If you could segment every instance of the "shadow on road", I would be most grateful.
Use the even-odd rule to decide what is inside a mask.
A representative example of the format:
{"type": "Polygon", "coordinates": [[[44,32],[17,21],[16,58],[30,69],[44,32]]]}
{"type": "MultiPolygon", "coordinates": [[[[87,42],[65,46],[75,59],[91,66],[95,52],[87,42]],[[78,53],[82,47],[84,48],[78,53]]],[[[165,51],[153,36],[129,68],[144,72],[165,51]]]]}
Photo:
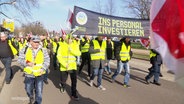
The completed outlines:
{"type": "Polygon", "coordinates": [[[54,68],[50,68],[50,71],[48,75],[48,79],[50,79],[54,85],[55,87],[59,89],[60,87],[59,88],[60,78],[60,73],[59,69],[57,70],[52,69],[54,68]]]}
{"type": "Polygon", "coordinates": [[[20,66],[14,65],[10,68],[12,68],[12,71],[15,76],[16,72],[20,71],[18,70],[23,71],[23,70],[20,66]]]}
{"type": "MultiPolygon", "coordinates": [[[[82,97],[84,96],[80,95],[80,93],[78,93],[79,99],[79,101],[78,101],[71,99],[70,100],[68,104],[100,104],[90,98],[82,97]]],[[[67,84],[66,87],[66,91],[69,97],[71,94],[71,89],[70,91],[71,88],[72,87],[67,84]]]]}
{"type": "Polygon", "coordinates": [[[11,78],[12,80],[15,75],[19,70],[23,72],[23,70],[20,66],[14,65],[12,67],[11,65],[12,73],[12,78],[11,78]]]}
{"type": "MultiPolygon", "coordinates": [[[[146,84],[145,79],[137,76],[138,75],[133,75],[131,72],[130,77],[132,79],[138,81],[144,84],[146,84]]],[[[103,79],[109,82],[113,82],[111,80],[111,78],[114,73],[114,71],[117,69],[112,69],[112,74],[110,75],[104,73],[103,75],[103,79]]],[[[149,73],[148,72],[137,68],[132,68],[131,66],[131,69],[141,71],[145,73],[149,73]]],[[[120,85],[123,85],[123,78],[121,82],[117,80],[113,81],[120,85]]],[[[122,75],[124,78],[125,72],[124,74],[124,69],[120,75],[122,75]]]]}
{"type": "Polygon", "coordinates": [[[0,77],[2,72],[3,72],[4,68],[1,68],[0,66],[0,77]]]}
{"type": "Polygon", "coordinates": [[[139,71],[145,73],[149,74],[148,73],[150,72],[143,70],[133,67],[130,67],[130,69],[139,71]]]}
{"type": "Polygon", "coordinates": [[[53,64],[53,59],[54,59],[52,54],[50,57],[50,58],[50,65],[49,70],[50,72],[48,74],[48,79],[50,79],[54,85],[55,87],[59,89],[61,87],[59,86],[60,80],[60,71],[58,66],[55,70],[53,64]]]}
{"type": "Polygon", "coordinates": [[[88,72],[84,71],[86,72],[81,72],[81,74],[77,76],[78,80],[79,80],[84,83],[88,86],[89,84],[89,78],[87,74],[86,73],[88,72]]]}

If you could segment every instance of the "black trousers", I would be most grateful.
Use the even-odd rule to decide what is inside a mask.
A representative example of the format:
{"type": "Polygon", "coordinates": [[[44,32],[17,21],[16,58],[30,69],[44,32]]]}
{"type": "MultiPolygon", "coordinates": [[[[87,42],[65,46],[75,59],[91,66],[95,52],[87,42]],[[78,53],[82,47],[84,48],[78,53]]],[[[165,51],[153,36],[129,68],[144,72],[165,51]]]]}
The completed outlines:
{"type": "Polygon", "coordinates": [[[68,77],[68,74],[70,74],[71,84],[71,92],[72,96],[75,96],[77,93],[77,88],[76,90],[77,84],[77,72],[78,71],[74,70],[69,72],[67,71],[60,71],[60,76],[61,84],[65,89],[66,87],[66,81],[68,77]]]}
{"type": "Polygon", "coordinates": [[[88,75],[90,78],[91,73],[90,60],[90,54],[87,52],[83,53],[82,52],[81,58],[82,56],[82,61],[80,67],[79,68],[79,72],[80,74],[82,70],[84,65],[87,63],[88,67],[88,75]]]}

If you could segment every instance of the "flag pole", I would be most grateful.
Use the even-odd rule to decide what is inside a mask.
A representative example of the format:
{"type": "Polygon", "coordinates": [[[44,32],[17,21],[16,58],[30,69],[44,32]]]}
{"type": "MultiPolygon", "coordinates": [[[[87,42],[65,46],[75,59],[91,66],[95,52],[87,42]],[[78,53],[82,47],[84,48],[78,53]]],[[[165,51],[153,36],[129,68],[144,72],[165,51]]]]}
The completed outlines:
{"type": "Polygon", "coordinates": [[[76,32],[76,31],[80,28],[76,27],[73,29],[72,30],[68,35],[69,35],[68,40],[68,49],[67,62],[67,71],[68,69],[69,63],[69,59],[70,47],[70,42],[72,34],[76,32]]]}

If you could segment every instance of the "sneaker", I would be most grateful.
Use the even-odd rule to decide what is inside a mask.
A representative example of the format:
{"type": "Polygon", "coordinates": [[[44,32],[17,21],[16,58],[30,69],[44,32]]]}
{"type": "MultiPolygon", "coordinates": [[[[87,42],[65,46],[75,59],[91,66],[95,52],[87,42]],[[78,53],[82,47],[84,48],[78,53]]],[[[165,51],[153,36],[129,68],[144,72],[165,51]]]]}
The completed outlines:
{"type": "Polygon", "coordinates": [[[97,88],[100,90],[104,90],[103,91],[107,89],[105,88],[101,85],[97,88]]]}
{"type": "Polygon", "coordinates": [[[161,85],[159,82],[153,81],[153,85],[154,84],[158,86],[162,86],[161,85]]]}
{"type": "Polygon", "coordinates": [[[162,72],[161,74],[160,72],[159,77],[163,77],[162,72]]]}
{"type": "Polygon", "coordinates": [[[65,89],[60,83],[60,91],[61,93],[65,93],[65,89]]]}
{"type": "Polygon", "coordinates": [[[112,77],[110,81],[112,82],[110,83],[112,83],[116,82],[115,81],[112,77]]]}
{"type": "Polygon", "coordinates": [[[6,84],[10,84],[10,81],[6,81],[6,84]]]}
{"type": "Polygon", "coordinates": [[[127,88],[131,88],[131,86],[126,84],[123,84],[123,87],[127,88]]]}
{"type": "Polygon", "coordinates": [[[79,99],[79,98],[76,94],[75,96],[71,96],[71,99],[78,101],[79,99]]]}
{"type": "Polygon", "coordinates": [[[108,76],[109,74],[109,72],[107,71],[105,71],[108,76]]]}
{"type": "Polygon", "coordinates": [[[151,72],[152,68],[151,66],[149,69],[148,67],[149,72],[151,72]]]}
{"type": "Polygon", "coordinates": [[[89,84],[92,88],[93,84],[93,80],[90,80],[89,84]]]}
{"type": "Polygon", "coordinates": [[[48,81],[46,80],[43,81],[45,82],[43,83],[48,84],[48,81]]]}
{"type": "Polygon", "coordinates": [[[146,84],[149,84],[150,83],[148,79],[145,77],[146,84]]]}
{"type": "Polygon", "coordinates": [[[29,99],[29,103],[27,104],[34,104],[34,98],[30,97],[29,99]]]}

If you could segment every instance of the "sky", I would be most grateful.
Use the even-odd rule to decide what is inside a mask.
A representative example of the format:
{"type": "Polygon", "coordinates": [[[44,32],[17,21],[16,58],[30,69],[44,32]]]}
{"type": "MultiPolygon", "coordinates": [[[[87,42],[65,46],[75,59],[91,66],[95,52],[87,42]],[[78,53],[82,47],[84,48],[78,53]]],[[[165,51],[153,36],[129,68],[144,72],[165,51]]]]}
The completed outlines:
{"type": "MultiPolygon", "coordinates": [[[[39,8],[37,9],[33,9],[32,12],[32,19],[28,20],[32,22],[36,21],[40,21],[43,24],[46,29],[50,31],[54,30],[59,32],[62,29],[60,28],[66,29],[67,26],[66,21],[68,17],[68,12],[70,8],[73,11],[74,6],[78,6],[83,8],[86,9],[94,11],[96,10],[96,0],[40,0],[39,8]]],[[[131,17],[130,13],[122,7],[125,5],[122,1],[123,0],[113,0],[115,3],[116,8],[116,12],[114,15],[122,17],[131,17]]],[[[19,14],[16,13],[18,12],[11,12],[11,16],[16,19],[18,19],[26,23],[23,18],[25,18],[19,14]]],[[[105,6],[107,1],[108,0],[101,0],[102,5],[105,6]]],[[[21,26],[20,23],[21,22],[15,21],[15,26],[21,26]]]]}

